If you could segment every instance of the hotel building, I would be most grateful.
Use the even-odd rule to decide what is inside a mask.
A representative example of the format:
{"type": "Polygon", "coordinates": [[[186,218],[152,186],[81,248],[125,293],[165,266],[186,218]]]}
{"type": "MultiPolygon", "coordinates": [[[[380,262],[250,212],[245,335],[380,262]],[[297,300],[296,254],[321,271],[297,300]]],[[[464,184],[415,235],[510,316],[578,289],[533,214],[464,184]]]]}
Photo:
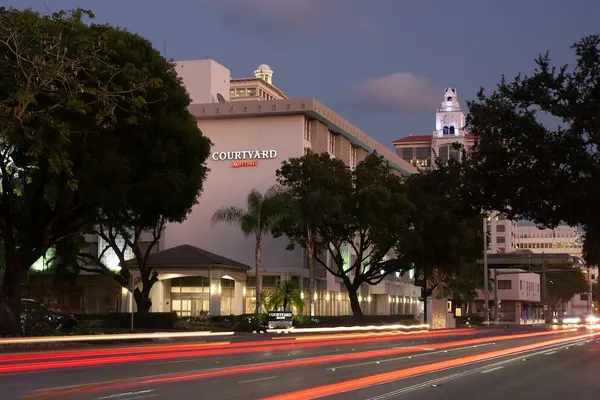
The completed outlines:
{"type": "MultiPolygon", "coordinates": [[[[231,78],[229,69],[212,60],[178,61],[175,66],[192,99],[191,111],[203,133],[211,139],[213,146],[208,162],[209,171],[200,200],[184,223],[167,225],[160,251],[152,260],[161,280],[152,288],[153,311],[176,311],[182,315],[219,314],[237,314],[254,311],[255,282],[254,261],[255,240],[244,236],[238,227],[223,224],[211,225],[211,216],[222,206],[245,206],[245,199],[252,188],[263,193],[276,182],[275,172],[284,160],[305,155],[307,151],[326,152],[353,167],[374,151],[386,158],[396,173],[405,176],[418,171],[415,167],[314,98],[289,98],[273,84],[273,70],[267,65],[260,65],[249,78],[231,78]],[[190,261],[194,254],[213,260],[203,263],[190,261]]],[[[287,239],[266,237],[262,242],[262,258],[259,287],[265,290],[273,288],[278,280],[288,280],[298,284],[305,299],[305,314],[308,309],[308,271],[302,249],[286,250],[287,239]]],[[[365,285],[360,290],[360,301],[365,314],[418,314],[420,310],[420,288],[413,286],[412,273],[404,276],[392,275],[376,286],[365,285]]],[[[351,313],[347,292],[341,280],[327,273],[324,268],[316,266],[316,315],[342,315],[351,313]]],[[[353,255],[347,248],[347,261],[352,261],[353,255]]]]}

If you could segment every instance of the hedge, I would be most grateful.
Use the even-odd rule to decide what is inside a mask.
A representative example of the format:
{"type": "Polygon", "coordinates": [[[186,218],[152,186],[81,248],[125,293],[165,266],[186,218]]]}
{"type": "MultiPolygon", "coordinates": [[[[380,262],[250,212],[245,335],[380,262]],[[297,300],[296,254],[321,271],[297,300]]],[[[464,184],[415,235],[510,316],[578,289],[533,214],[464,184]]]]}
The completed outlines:
{"type": "MultiPolygon", "coordinates": [[[[134,329],[187,330],[220,330],[244,332],[253,331],[259,327],[267,325],[268,319],[266,314],[252,314],[197,317],[179,317],[173,312],[166,313],[150,313],[142,314],[134,313],[134,329]]],[[[369,315],[358,318],[351,316],[294,316],[292,324],[296,327],[325,327],[392,324],[397,323],[413,324],[417,323],[412,315],[369,315]]],[[[129,329],[131,324],[131,313],[111,313],[107,314],[88,314],[74,315],[78,320],[98,329],[129,329]]]]}

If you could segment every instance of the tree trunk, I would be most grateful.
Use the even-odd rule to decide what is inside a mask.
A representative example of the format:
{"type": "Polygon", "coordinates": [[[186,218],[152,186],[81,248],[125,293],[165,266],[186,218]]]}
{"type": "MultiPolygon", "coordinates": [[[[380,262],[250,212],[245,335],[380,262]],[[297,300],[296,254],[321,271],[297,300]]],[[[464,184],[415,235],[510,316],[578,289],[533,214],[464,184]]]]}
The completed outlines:
{"type": "Polygon", "coordinates": [[[140,272],[142,272],[142,286],[141,291],[137,286],[134,290],[134,298],[136,302],[137,310],[138,313],[146,313],[150,312],[152,304],[150,297],[150,293],[153,286],[158,280],[157,273],[150,273],[153,275],[147,276],[150,274],[147,270],[140,268],[140,272]]]}
{"type": "Polygon", "coordinates": [[[350,304],[353,315],[355,317],[359,318],[363,316],[363,314],[358,297],[358,288],[351,287],[347,287],[350,304]]]}
{"type": "Polygon", "coordinates": [[[424,317],[423,322],[424,324],[428,324],[428,294],[427,283],[428,277],[425,269],[423,274],[424,278],[423,296],[424,300],[424,317]]]}
{"type": "MultiPolygon", "coordinates": [[[[4,273],[4,277],[2,287],[0,290],[0,336],[13,336],[21,334],[21,290],[22,270],[19,265],[11,264],[7,263],[4,273]]],[[[9,261],[9,257],[5,257],[6,261],[9,261]]]]}
{"type": "Polygon", "coordinates": [[[315,302],[314,298],[315,292],[314,262],[314,244],[313,240],[312,231],[310,228],[307,228],[307,239],[306,254],[307,266],[309,269],[309,316],[315,316],[316,312],[315,302]]]}
{"type": "Polygon", "coordinates": [[[256,315],[260,314],[261,307],[260,302],[261,281],[260,277],[259,270],[261,263],[261,238],[257,236],[256,240],[255,251],[255,313],[256,315]]]}
{"type": "Polygon", "coordinates": [[[134,298],[136,302],[137,309],[137,313],[147,313],[150,311],[152,304],[148,294],[145,294],[145,290],[140,291],[139,288],[135,288],[134,293],[134,298]]]}

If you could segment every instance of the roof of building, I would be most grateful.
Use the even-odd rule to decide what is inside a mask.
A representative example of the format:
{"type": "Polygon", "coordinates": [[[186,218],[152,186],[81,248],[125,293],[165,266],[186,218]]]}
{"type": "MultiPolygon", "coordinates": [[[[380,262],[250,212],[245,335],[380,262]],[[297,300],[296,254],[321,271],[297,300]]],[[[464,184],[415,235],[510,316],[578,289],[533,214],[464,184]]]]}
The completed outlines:
{"type": "MultiPolygon", "coordinates": [[[[392,144],[401,144],[412,143],[431,142],[432,138],[433,138],[433,134],[428,134],[430,135],[409,135],[399,139],[392,141],[392,144]]],[[[467,139],[471,140],[475,140],[475,135],[470,134],[466,134],[467,139]]]]}
{"type": "Polygon", "coordinates": [[[271,115],[294,115],[301,114],[325,124],[329,130],[345,137],[355,146],[360,147],[370,152],[374,150],[390,162],[391,166],[406,176],[418,172],[417,168],[400,157],[391,149],[369,136],[360,129],[314,98],[291,98],[293,99],[255,101],[255,100],[233,102],[225,104],[221,103],[191,104],[190,111],[196,119],[243,118],[271,115]]]}
{"type": "Polygon", "coordinates": [[[276,93],[277,93],[286,99],[288,98],[282,90],[264,80],[260,78],[254,77],[247,78],[230,78],[230,84],[235,84],[247,84],[251,82],[257,84],[263,85],[271,89],[276,93]]]}
{"type": "Polygon", "coordinates": [[[257,70],[269,71],[273,71],[272,70],[269,65],[265,64],[260,64],[257,68],[257,70]]]}
{"type": "MultiPolygon", "coordinates": [[[[240,269],[246,271],[251,268],[244,264],[190,245],[185,244],[154,253],[151,253],[148,259],[147,265],[153,267],[174,267],[172,268],[182,267],[186,268],[193,267],[230,267],[240,269]]],[[[136,260],[129,260],[127,264],[134,264],[136,260]]]]}

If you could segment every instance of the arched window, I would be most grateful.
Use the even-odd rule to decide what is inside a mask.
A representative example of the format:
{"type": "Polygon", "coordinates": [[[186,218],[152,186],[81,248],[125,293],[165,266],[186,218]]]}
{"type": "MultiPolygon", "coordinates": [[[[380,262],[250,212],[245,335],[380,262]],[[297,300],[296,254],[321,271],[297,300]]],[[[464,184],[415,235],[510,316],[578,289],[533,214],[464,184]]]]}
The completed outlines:
{"type": "Polygon", "coordinates": [[[451,135],[455,135],[455,128],[454,126],[450,126],[449,130],[449,134],[451,135]]]}
{"type": "Polygon", "coordinates": [[[443,135],[447,135],[449,134],[449,130],[448,126],[444,126],[443,129],[443,135]]]}
{"type": "Polygon", "coordinates": [[[453,101],[453,99],[450,95],[448,98],[447,96],[447,100],[448,102],[453,101]]]}

